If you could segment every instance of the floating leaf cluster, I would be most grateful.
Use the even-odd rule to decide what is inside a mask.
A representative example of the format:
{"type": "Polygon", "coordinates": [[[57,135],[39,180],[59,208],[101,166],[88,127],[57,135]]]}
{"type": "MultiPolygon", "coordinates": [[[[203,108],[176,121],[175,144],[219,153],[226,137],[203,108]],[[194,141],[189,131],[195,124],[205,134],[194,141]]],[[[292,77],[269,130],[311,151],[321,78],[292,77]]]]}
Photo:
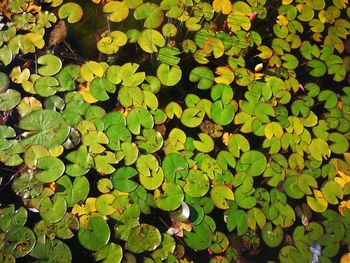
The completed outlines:
{"type": "Polygon", "coordinates": [[[79,5],[79,1],[47,0],[5,0],[0,5],[0,61],[3,66],[0,73],[0,159],[1,165],[0,262],[14,262],[21,257],[24,261],[70,262],[76,257],[68,239],[78,240],[82,250],[95,260],[106,262],[236,262],[261,256],[268,260],[283,262],[349,262],[350,232],[350,155],[349,150],[350,128],[350,89],[349,82],[350,60],[350,8],[347,0],[257,0],[235,1],[168,0],[156,1],[131,0],[113,1],[95,0],[79,5]],[[77,29],[86,22],[85,13],[92,7],[106,26],[97,33],[94,46],[99,51],[99,58],[81,59],[69,45],[69,31],[75,23],[77,29]],[[9,200],[4,194],[15,195],[15,201],[9,200]],[[266,256],[267,247],[276,252],[266,256]],[[142,61],[135,61],[135,56],[142,54],[142,61]],[[62,49],[69,50],[70,56],[65,55],[62,49]]]}

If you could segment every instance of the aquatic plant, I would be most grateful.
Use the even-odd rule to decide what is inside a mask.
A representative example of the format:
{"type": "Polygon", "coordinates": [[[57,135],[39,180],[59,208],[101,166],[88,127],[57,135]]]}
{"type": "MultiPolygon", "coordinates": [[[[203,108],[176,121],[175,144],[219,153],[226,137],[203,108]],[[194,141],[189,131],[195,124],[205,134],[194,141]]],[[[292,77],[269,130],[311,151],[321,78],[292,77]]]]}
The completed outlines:
{"type": "Polygon", "coordinates": [[[108,262],[228,262],[259,259],[286,262],[348,262],[350,235],[350,157],[349,148],[350,114],[349,57],[350,8],[347,0],[257,0],[235,1],[168,0],[156,1],[130,0],[119,1],[5,0],[0,5],[0,61],[3,66],[0,73],[0,157],[1,167],[0,258],[3,262],[28,261],[69,262],[85,256],[86,260],[108,262]]]}

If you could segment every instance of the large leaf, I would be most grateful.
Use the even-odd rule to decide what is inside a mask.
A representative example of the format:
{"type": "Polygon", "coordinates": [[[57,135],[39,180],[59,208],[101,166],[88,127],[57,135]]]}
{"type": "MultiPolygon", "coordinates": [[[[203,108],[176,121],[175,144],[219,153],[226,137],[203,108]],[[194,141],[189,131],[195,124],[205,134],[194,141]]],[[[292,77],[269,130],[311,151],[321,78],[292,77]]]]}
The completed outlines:
{"type": "Polygon", "coordinates": [[[20,142],[25,146],[35,144],[40,144],[44,146],[49,149],[52,149],[62,144],[69,134],[70,130],[69,126],[67,125],[62,116],[62,115],[57,112],[50,110],[40,110],[32,112],[20,121],[19,126],[22,129],[29,131],[29,135],[20,142]]]}

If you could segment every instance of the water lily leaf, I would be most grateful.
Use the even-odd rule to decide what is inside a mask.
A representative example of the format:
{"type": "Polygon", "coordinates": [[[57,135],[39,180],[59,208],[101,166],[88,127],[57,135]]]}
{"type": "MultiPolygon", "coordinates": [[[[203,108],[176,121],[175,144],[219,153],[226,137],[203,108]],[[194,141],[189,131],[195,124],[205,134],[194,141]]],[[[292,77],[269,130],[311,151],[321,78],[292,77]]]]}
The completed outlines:
{"type": "Polygon", "coordinates": [[[349,142],[347,138],[343,135],[339,133],[335,132],[329,134],[328,139],[329,140],[334,143],[330,145],[330,147],[331,151],[336,154],[340,154],[344,153],[348,150],[349,146],[349,142]]]}
{"type": "Polygon", "coordinates": [[[328,181],[321,189],[323,195],[329,204],[335,205],[339,203],[337,199],[337,198],[342,199],[343,197],[343,190],[341,186],[337,183],[333,181],[328,181]]]}
{"type": "Polygon", "coordinates": [[[64,4],[59,8],[58,15],[60,19],[68,18],[67,19],[70,24],[71,23],[75,23],[79,21],[82,17],[83,15],[83,11],[80,5],[77,4],[72,2],[69,2],[64,4]]]}
{"type": "Polygon", "coordinates": [[[59,221],[62,219],[66,212],[67,208],[67,204],[64,197],[57,195],[56,195],[54,200],[52,203],[49,197],[46,197],[41,201],[39,209],[40,214],[42,218],[46,221],[50,223],[54,223],[59,221]]]}
{"type": "Polygon", "coordinates": [[[172,66],[163,63],[158,67],[157,72],[157,76],[163,85],[168,86],[173,86],[177,84],[180,80],[182,76],[182,72],[180,68],[176,66],[170,67],[172,66]]]}
{"type": "Polygon", "coordinates": [[[165,44],[165,40],[162,34],[155,30],[151,29],[147,29],[143,31],[142,32],[138,40],[138,43],[143,50],[148,53],[151,53],[159,51],[157,47],[163,47],[165,44]]]}
{"type": "Polygon", "coordinates": [[[258,151],[252,150],[250,151],[244,152],[241,156],[236,165],[236,170],[239,171],[245,171],[249,174],[253,176],[257,176],[263,173],[267,165],[267,161],[265,155],[258,151]]]}
{"type": "Polygon", "coordinates": [[[112,176],[112,180],[114,188],[122,192],[131,192],[137,188],[138,184],[135,181],[129,180],[134,177],[138,174],[137,170],[131,167],[122,167],[117,170],[112,176]]]}
{"type": "Polygon", "coordinates": [[[280,124],[276,122],[271,122],[266,125],[265,128],[264,132],[267,139],[272,140],[270,139],[274,136],[280,140],[283,134],[283,130],[280,124]]]}
{"type": "Polygon", "coordinates": [[[126,34],[121,31],[116,30],[111,32],[106,35],[102,35],[104,36],[97,42],[97,47],[100,52],[106,54],[111,55],[117,53],[120,47],[125,45],[127,42],[127,38],[126,34]]]}
{"type": "Polygon", "coordinates": [[[31,256],[39,260],[51,263],[57,262],[68,263],[72,261],[72,255],[70,250],[68,246],[63,242],[57,239],[52,240],[49,239],[44,242],[46,243],[37,242],[33,250],[31,251],[30,256],[31,256]]]}
{"type": "Polygon", "coordinates": [[[266,223],[266,217],[264,213],[261,209],[255,207],[247,211],[247,223],[250,228],[254,230],[256,229],[256,225],[257,225],[261,228],[259,229],[263,229],[266,223]]]}
{"type": "Polygon", "coordinates": [[[164,15],[163,12],[157,4],[151,3],[143,3],[136,8],[134,14],[134,18],[137,20],[141,20],[145,19],[144,23],[144,27],[147,28],[156,28],[160,26],[162,24],[164,15]]]}
{"type": "MultiPolygon", "coordinates": [[[[288,196],[294,199],[298,199],[302,198],[305,194],[299,187],[297,181],[298,177],[296,176],[290,176],[286,178],[283,185],[285,192],[288,196]]],[[[316,184],[317,186],[317,183],[316,184]]]]}
{"type": "Polygon", "coordinates": [[[35,169],[37,165],[38,160],[43,157],[49,156],[49,151],[43,146],[38,144],[36,145],[32,145],[27,148],[24,155],[24,160],[27,166],[32,169],[35,169]]]}
{"type": "Polygon", "coordinates": [[[199,197],[203,196],[208,192],[209,188],[209,180],[207,176],[201,171],[193,171],[191,170],[186,178],[186,185],[184,186],[184,190],[187,195],[194,197],[199,197]]]}
{"type": "Polygon", "coordinates": [[[141,86],[143,90],[146,90],[151,92],[155,94],[160,90],[161,86],[160,80],[157,77],[149,75],[151,76],[145,76],[145,81],[141,86]]]}
{"type": "Polygon", "coordinates": [[[160,132],[156,130],[152,129],[144,129],[142,132],[142,136],[138,136],[137,141],[138,148],[146,151],[146,153],[153,153],[157,151],[162,147],[163,143],[163,138],[160,132]]]}
{"type": "Polygon", "coordinates": [[[236,10],[235,10],[229,14],[227,18],[227,22],[228,26],[231,31],[232,32],[236,32],[241,29],[243,29],[247,31],[249,30],[251,26],[251,22],[248,16],[240,11],[236,10]]]}
{"type": "Polygon", "coordinates": [[[199,133],[198,136],[200,140],[201,141],[193,141],[193,144],[196,149],[201,152],[206,153],[210,152],[214,150],[214,142],[213,140],[208,134],[204,133],[199,133]]]}
{"type": "Polygon", "coordinates": [[[90,187],[90,185],[88,179],[84,176],[78,177],[74,179],[73,184],[72,183],[69,177],[65,175],[66,176],[63,176],[56,182],[58,187],[57,191],[56,196],[60,195],[64,197],[67,203],[68,207],[72,207],[76,204],[84,200],[85,200],[89,193],[90,187]]]}
{"type": "Polygon", "coordinates": [[[126,1],[112,1],[114,2],[110,2],[104,5],[103,10],[103,12],[108,13],[108,19],[113,22],[120,22],[127,18],[129,14],[129,9],[126,1]]]}
{"type": "Polygon", "coordinates": [[[182,110],[181,106],[177,103],[172,101],[166,107],[165,111],[168,118],[173,119],[175,115],[178,118],[180,118],[182,114],[182,110]]]}
{"type": "Polygon", "coordinates": [[[322,213],[323,212],[327,209],[328,205],[328,203],[324,196],[323,196],[322,192],[316,189],[313,190],[314,194],[314,197],[308,196],[307,197],[307,203],[310,208],[314,211],[318,213],[322,213]]]}
{"type": "Polygon", "coordinates": [[[115,154],[109,151],[106,151],[104,155],[98,155],[94,157],[95,164],[95,168],[98,173],[102,175],[106,174],[110,174],[114,172],[115,170],[115,168],[111,165],[118,163],[118,161],[115,154]]]}
{"type": "Polygon", "coordinates": [[[203,250],[207,248],[211,245],[213,237],[211,227],[204,221],[198,225],[194,225],[191,232],[185,231],[184,235],[184,239],[187,245],[191,248],[197,250],[203,250]]]}
{"type": "Polygon", "coordinates": [[[35,235],[32,230],[26,227],[22,226],[18,226],[11,229],[7,232],[5,237],[6,243],[4,247],[4,250],[12,254],[17,258],[23,257],[29,253],[34,247],[36,243],[36,240],[35,235]]]}
{"type": "Polygon", "coordinates": [[[80,71],[81,77],[85,80],[89,82],[91,82],[94,78],[96,76],[102,78],[105,71],[101,64],[95,61],[88,61],[81,66],[80,71]]]}
{"type": "Polygon", "coordinates": [[[187,176],[189,169],[188,163],[187,163],[186,159],[179,154],[177,153],[171,153],[167,155],[166,155],[162,163],[162,168],[164,172],[166,179],[173,182],[177,179],[182,177],[184,178],[187,176]]]}
{"type": "Polygon", "coordinates": [[[285,68],[291,70],[297,68],[299,63],[298,59],[293,55],[291,54],[286,54],[284,55],[280,58],[284,61],[282,65],[285,68]]]}
{"type": "Polygon", "coordinates": [[[68,65],[63,68],[60,72],[58,78],[60,84],[64,90],[71,91],[76,89],[75,81],[80,75],[80,67],[77,65],[75,65],[71,64],[73,65],[68,65]]]}
{"type": "Polygon", "coordinates": [[[104,219],[100,217],[90,217],[87,228],[86,226],[84,226],[80,227],[78,234],[78,238],[81,245],[85,248],[92,251],[96,251],[98,250],[102,247],[107,244],[110,238],[110,230],[108,225],[104,219]]]}
{"type": "Polygon", "coordinates": [[[65,166],[63,162],[59,159],[55,157],[48,156],[42,158],[38,160],[37,167],[37,168],[41,169],[40,171],[35,174],[35,178],[42,182],[48,183],[56,180],[61,176],[63,175],[65,168],[65,166]]]}
{"type": "Polygon", "coordinates": [[[7,140],[8,138],[15,137],[16,135],[16,133],[13,128],[12,128],[8,126],[0,125],[0,150],[6,150],[10,148],[11,147],[13,143],[11,141],[7,140]]]}
{"type": "Polygon", "coordinates": [[[108,147],[113,150],[121,150],[121,143],[124,142],[130,142],[132,138],[130,131],[123,125],[112,125],[107,129],[106,134],[107,135],[109,140],[108,147]]]}
{"type": "Polygon", "coordinates": [[[126,245],[127,249],[132,252],[135,253],[141,253],[147,251],[154,251],[161,243],[161,235],[158,229],[155,227],[151,225],[145,224],[141,224],[141,225],[133,229],[130,235],[127,240],[126,245]]]}
{"type": "Polygon", "coordinates": [[[7,89],[5,92],[1,93],[0,94],[0,111],[6,111],[12,109],[17,106],[21,99],[21,96],[19,92],[15,90],[11,89],[7,89]]]}
{"type": "Polygon", "coordinates": [[[216,185],[218,186],[214,186],[211,191],[210,194],[215,206],[221,209],[228,209],[229,207],[227,200],[231,201],[234,200],[234,195],[232,191],[228,186],[222,185],[216,185]]]}
{"type": "Polygon", "coordinates": [[[237,234],[240,236],[244,234],[244,233],[248,231],[248,226],[246,222],[246,212],[240,209],[230,209],[225,211],[226,221],[225,219],[227,228],[230,232],[237,228],[237,234]]]}
{"type": "Polygon", "coordinates": [[[117,158],[118,160],[122,160],[124,157],[124,161],[125,165],[130,165],[134,163],[137,160],[139,151],[135,143],[129,142],[123,142],[121,145],[122,152],[117,152],[117,158]]]}
{"type": "Polygon", "coordinates": [[[100,101],[105,101],[109,99],[109,96],[107,92],[112,93],[116,92],[116,88],[114,84],[107,80],[109,79],[105,78],[102,78],[98,77],[94,79],[93,79],[90,85],[90,91],[94,98],[95,98],[100,101]]]}
{"type": "Polygon", "coordinates": [[[70,129],[63,119],[61,114],[51,110],[40,110],[32,112],[20,121],[19,126],[22,129],[30,131],[30,135],[22,140],[21,142],[24,146],[34,144],[39,144],[43,145],[46,149],[52,149],[56,147],[62,143],[67,137],[69,133],[70,129]]]}
{"type": "Polygon", "coordinates": [[[214,81],[214,75],[212,71],[208,68],[206,67],[197,67],[190,71],[190,73],[189,78],[191,82],[198,82],[198,86],[196,86],[200,89],[208,89],[213,85],[214,81]]]}
{"type": "Polygon", "coordinates": [[[171,66],[175,66],[180,62],[180,58],[178,57],[176,57],[180,54],[180,50],[178,48],[174,47],[166,47],[168,46],[160,48],[160,49],[158,53],[158,57],[161,62],[167,64],[171,66]]]}
{"type": "MultiPolygon", "coordinates": [[[[25,34],[23,38],[22,43],[24,51],[32,53],[34,53],[36,48],[40,49],[44,47],[45,43],[42,36],[38,34],[30,32],[30,33],[25,34]]],[[[7,46],[5,46],[1,49],[0,50],[3,55],[3,56],[7,55],[7,52],[11,52],[6,50],[7,46]]],[[[4,61],[3,59],[4,64],[6,64],[6,60],[4,61]]],[[[9,59],[5,57],[4,57],[2,58],[9,59]]]]}
{"type": "Polygon", "coordinates": [[[213,121],[215,121],[217,124],[225,126],[226,125],[230,124],[233,120],[235,113],[234,107],[231,103],[225,104],[222,103],[222,101],[215,101],[212,105],[211,110],[211,114],[213,121]]]}
{"type": "Polygon", "coordinates": [[[162,234],[162,241],[159,247],[151,254],[154,259],[159,259],[164,260],[171,256],[175,250],[176,246],[176,243],[173,237],[167,234],[162,234]]]}
{"type": "Polygon", "coordinates": [[[235,75],[231,68],[225,66],[221,66],[216,68],[215,73],[220,76],[215,77],[215,81],[216,83],[220,83],[227,84],[228,85],[232,83],[235,77],[235,75]]]}
{"type": "Polygon", "coordinates": [[[152,129],[154,124],[154,120],[152,114],[144,108],[139,107],[133,109],[128,113],[127,118],[127,124],[129,129],[131,133],[136,134],[134,135],[140,134],[141,128],[141,126],[148,129],[152,129]]]}
{"type": "Polygon", "coordinates": [[[262,122],[265,123],[269,123],[270,121],[268,116],[272,116],[273,117],[275,116],[275,112],[272,106],[269,104],[262,102],[260,102],[255,105],[254,112],[257,118],[258,119],[262,122]]]}
{"type": "Polygon", "coordinates": [[[331,152],[327,143],[324,139],[320,138],[314,138],[316,139],[312,139],[312,141],[308,148],[312,157],[319,161],[322,161],[322,158],[326,159],[330,156],[331,152]]]}
{"type": "Polygon", "coordinates": [[[196,17],[191,17],[187,19],[185,23],[186,27],[189,31],[196,31],[200,30],[201,26],[200,22],[200,18],[196,17]]]}
{"type": "Polygon", "coordinates": [[[217,84],[213,86],[211,90],[211,98],[215,101],[219,99],[221,100],[223,104],[227,104],[230,103],[233,97],[233,91],[231,87],[229,85],[225,84],[217,84]]]}
{"type": "Polygon", "coordinates": [[[262,237],[264,242],[270,247],[274,248],[280,245],[283,240],[284,235],[283,230],[280,226],[276,226],[274,230],[271,222],[267,222],[265,226],[262,230],[262,237]]]}
{"type": "MultiPolygon", "coordinates": [[[[299,5],[299,10],[297,10],[301,13],[298,15],[298,19],[303,22],[307,22],[311,20],[314,16],[314,10],[309,5],[305,5],[299,5]]],[[[316,2],[318,1],[313,1],[316,2]]]]}
{"type": "Polygon", "coordinates": [[[104,116],[102,120],[103,120],[104,124],[105,130],[108,130],[109,127],[113,125],[126,126],[126,119],[124,115],[119,112],[109,112],[104,116]]]}
{"type": "Polygon", "coordinates": [[[218,13],[221,12],[226,15],[230,14],[232,10],[232,5],[231,1],[227,0],[221,1],[223,0],[214,0],[212,4],[214,11],[218,13]]]}
{"type": "Polygon", "coordinates": [[[57,56],[49,54],[48,55],[44,55],[38,58],[38,64],[42,65],[44,65],[38,68],[38,73],[42,75],[43,76],[52,76],[59,72],[60,71],[62,67],[62,63],[60,59],[57,56]]]}
{"type": "Polygon", "coordinates": [[[249,151],[250,150],[250,146],[249,141],[242,135],[237,133],[232,135],[229,138],[228,144],[229,150],[235,157],[240,157],[240,151],[245,152],[249,151]]]}
{"type": "Polygon", "coordinates": [[[319,101],[325,101],[324,108],[328,109],[332,109],[332,108],[336,107],[338,100],[336,93],[330,90],[324,90],[319,93],[318,98],[319,101]]]}
{"type": "Polygon", "coordinates": [[[304,193],[311,196],[312,192],[310,188],[310,187],[315,188],[317,188],[317,182],[313,176],[308,174],[302,174],[297,177],[297,184],[299,189],[304,193]]]}
{"type": "Polygon", "coordinates": [[[162,185],[163,193],[158,189],[157,188],[154,192],[154,199],[156,204],[159,209],[166,211],[172,211],[176,209],[180,206],[183,201],[184,195],[180,186],[176,185],[177,184],[170,182],[168,182],[162,185]]]}
{"type": "Polygon", "coordinates": [[[112,242],[100,248],[97,252],[95,256],[96,261],[101,261],[102,259],[104,263],[110,263],[114,262],[116,263],[120,263],[123,258],[123,250],[121,246],[112,242]]]}
{"type": "Polygon", "coordinates": [[[3,232],[8,232],[10,229],[21,226],[24,226],[27,220],[28,214],[27,210],[25,208],[21,207],[19,209],[15,210],[15,206],[12,204],[1,210],[0,219],[1,226],[0,227],[3,232]]]}
{"type": "Polygon", "coordinates": [[[193,128],[199,126],[203,120],[204,116],[205,113],[196,108],[188,108],[183,111],[183,112],[180,119],[181,123],[188,127],[193,128]]]}
{"type": "Polygon", "coordinates": [[[327,67],[326,67],[325,63],[319,60],[318,60],[315,59],[308,62],[307,65],[313,69],[309,72],[309,74],[314,77],[320,77],[324,76],[327,71],[327,67]]]}
{"type": "Polygon", "coordinates": [[[102,153],[105,149],[105,147],[101,145],[104,144],[108,144],[109,142],[108,138],[105,133],[99,131],[93,130],[88,130],[83,136],[83,144],[87,146],[89,146],[89,152],[92,153],[102,153]]]}
{"type": "Polygon", "coordinates": [[[34,88],[35,90],[39,95],[43,97],[47,97],[51,96],[55,94],[59,85],[59,83],[57,79],[53,77],[39,77],[34,83],[34,88]]]}
{"type": "MultiPolygon", "coordinates": [[[[10,49],[7,45],[5,45],[1,48],[0,49],[0,61],[6,66],[10,64],[12,60],[12,53],[10,49]]],[[[34,47],[33,49],[35,50],[34,47]]]]}
{"type": "Polygon", "coordinates": [[[2,72],[0,72],[0,93],[6,92],[9,87],[10,81],[9,76],[2,72]]]}

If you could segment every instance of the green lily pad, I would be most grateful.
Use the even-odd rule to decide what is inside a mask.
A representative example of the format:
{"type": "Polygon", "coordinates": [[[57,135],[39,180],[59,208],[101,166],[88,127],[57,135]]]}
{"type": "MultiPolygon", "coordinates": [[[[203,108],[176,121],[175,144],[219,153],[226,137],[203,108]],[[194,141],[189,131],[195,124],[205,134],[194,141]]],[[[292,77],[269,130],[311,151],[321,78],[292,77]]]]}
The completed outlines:
{"type": "Polygon", "coordinates": [[[145,20],[144,23],[144,27],[147,28],[156,28],[160,26],[162,24],[164,15],[163,12],[157,4],[151,3],[143,3],[136,8],[134,14],[134,18],[137,20],[145,20]]]}
{"type": "Polygon", "coordinates": [[[22,226],[18,226],[11,229],[6,233],[5,240],[7,241],[5,245],[4,250],[12,254],[17,258],[23,257],[29,253],[34,247],[36,243],[36,240],[35,235],[32,230],[26,227],[22,226]]]}
{"type": "Polygon", "coordinates": [[[193,171],[191,170],[186,178],[186,184],[183,189],[186,194],[193,197],[199,197],[203,196],[208,192],[209,188],[209,180],[207,176],[202,171],[196,170],[198,171],[193,171]]]}
{"type": "Polygon", "coordinates": [[[11,89],[7,89],[5,92],[1,93],[0,94],[0,111],[7,111],[17,106],[21,99],[21,96],[19,92],[15,90],[11,89]]]}
{"type": "Polygon", "coordinates": [[[183,177],[184,179],[187,175],[189,171],[189,167],[187,162],[186,159],[179,154],[177,153],[170,153],[163,159],[162,166],[166,179],[173,182],[177,179],[183,177]]]}
{"type": "Polygon", "coordinates": [[[61,220],[64,216],[66,212],[67,208],[67,204],[65,198],[61,196],[57,195],[56,195],[54,200],[52,203],[49,197],[46,197],[41,201],[39,209],[40,214],[43,219],[50,223],[55,223],[61,220]]]}
{"type": "Polygon", "coordinates": [[[1,210],[0,219],[0,228],[3,232],[7,232],[11,229],[15,227],[24,226],[27,220],[28,214],[27,210],[25,208],[21,207],[19,209],[15,210],[15,206],[12,204],[1,210]]]}
{"type": "Polygon", "coordinates": [[[58,78],[60,84],[64,90],[71,91],[76,89],[76,87],[75,82],[80,75],[80,67],[77,65],[71,64],[73,65],[68,65],[63,68],[60,72],[58,78]]]}
{"type": "Polygon", "coordinates": [[[69,133],[70,129],[64,120],[61,114],[57,112],[50,110],[40,110],[32,112],[20,121],[19,126],[22,129],[30,131],[30,135],[22,140],[21,144],[25,146],[35,144],[40,144],[48,149],[52,149],[56,147],[62,143],[67,137],[69,133]]]}
{"type": "Polygon", "coordinates": [[[2,72],[0,72],[0,93],[6,92],[9,87],[10,81],[9,77],[4,73],[2,72]]]}
{"type": "Polygon", "coordinates": [[[138,43],[140,46],[145,52],[150,53],[157,52],[158,50],[157,46],[158,47],[163,47],[165,44],[165,40],[162,34],[155,30],[151,29],[147,29],[143,31],[142,31],[140,36],[138,39],[138,43]]]}
{"type": "Polygon", "coordinates": [[[134,134],[139,134],[141,129],[141,126],[145,128],[149,129],[153,128],[154,122],[152,114],[147,110],[144,108],[138,107],[140,108],[135,108],[130,111],[127,116],[127,124],[130,131],[134,134]]]}
{"type": "Polygon", "coordinates": [[[231,189],[228,187],[224,185],[218,185],[213,187],[210,193],[211,197],[211,198],[216,206],[221,209],[228,209],[229,207],[227,200],[231,201],[234,200],[234,195],[231,189]]]}
{"type": "Polygon", "coordinates": [[[45,243],[41,243],[39,241],[29,255],[41,261],[44,261],[49,263],[60,262],[64,263],[68,263],[72,261],[72,254],[68,246],[63,242],[57,239],[53,239],[53,240],[48,239],[45,243]]]}
{"type": "Polygon", "coordinates": [[[59,8],[58,15],[61,19],[67,18],[68,22],[71,23],[75,23],[79,21],[82,17],[83,15],[83,11],[80,5],[77,4],[72,2],[69,2],[64,4],[59,8]]]}
{"type": "Polygon", "coordinates": [[[16,135],[16,133],[13,128],[12,128],[8,126],[0,125],[0,150],[6,150],[10,148],[12,146],[12,142],[6,139],[8,138],[15,137],[16,135]]]}
{"type": "Polygon", "coordinates": [[[147,251],[154,251],[161,243],[161,235],[158,229],[155,227],[151,225],[145,224],[141,224],[141,225],[133,229],[130,235],[127,240],[126,245],[127,249],[131,252],[136,253],[141,253],[147,251]]]}
{"type": "Polygon", "coordinates": [[[186,231],[184,234],[185,238],[184,239],[187,245],[191,248],[195,250],[203,250],[207,248],[211,245],[213,237],[212,232],[209,226],[209,225],[204,222],[201,223],[201,224],[193,226],[191,233],[186,231]]]}
{"type": "Polygon", "coordinates": [[[37,168],[41,169],[35,174],[35,178],[42,182],[47,183],[53,182],[63,175],[63,174],[65,170],[65,166],[63,162],[59,159],[55,157],[47,156],[38,160],[37,167],[37,168]]]}
{"type": "Polygon", "coordinates": [[[74,179],[73,183],[72,183],[70,178],[69,177],[65,175],[60,178],[60,179],[56,181],[58,187],[57,190],[56,196],[60,195],[64,197],[67,203],[68,207],[71,207],[80,202],[84,200],[85,200],[89,193],[90,187],[90,185],[88,179],[84,176],[78,177],[74,179]]]}
{"type": "Polygon", "coordinates": [[[177,66],[171,66],[167,64],[162,63],[158,68],[157,71],[157,76],[163,85],[168,86],[173,86],[177,84],[180,80],[182,76],[182,72],[180,68],[177,66]]]}
{"type": "Polygon", "coordinates": [[[222,125],[224,126],[229,124],[232,123],[235,113],[235,111],[233,106],[231,103],[225,104],[222,103],[222,101],[215,101],[212,105],[211,110],[211,114],[213,121],[215,121],[217,124],[222,125]]]}
{"type": "Polygon", "coordinates": [[[249,174],[253,176],[257,176],[263,173],[266,168],[267,164],[267,162],[266,158],[264,154],[258,151],[252,150],[253,151],[244,152],[238,161],[236,165],[236,170],[239,171],[245,171],[249,174]]]}
{"type": "Polygon", "coordinates": [[[116,90],[116,88],[114,84],[110,82],[107,78],[102,78],[98,77],[94,79],[93,79],[90,85],[90,89],[91,95],[95,98],[100,101],[105,101],[109,99],[109,97],[108,93],[114,93],[116,90]]]}
{"type": "Polygon", "coordinates": [[[107,244],[110,238],[110,230],[108,225],[104,219],[100,217],[91,217],[88,222],[88,226],[86,227],[82,227],[79,229],[78,236],[79,241],[82,246],[87,249],[92,251],[96,251],[100,249],[102,247],[107,244]]]}
{"type": "Polygon", "coordinates": [[[123,251],[121,246],[112,242],[104,246],[99,249],[96,253],[95,257],[96,261],[101,261],[102,259],[104,263],[110,263],[114,262],[116,263],[120,263],[123,258],[123,251]]]}
{"type": "Polygon", "coordinates": [[[60,71],[62,67],[62,63],[60,59],[57,56],[49,54],[48,55],[44,55],[38,58],[38,64],[42,65],[44,65],[38,68],[38,73],[43,76],[52,76],[59,72],[60,71]]]}
{"type": "Polygon", "coordinates": [[[136,176],[138,173],[136,169],[132,167],[121,167],[114,173],[112,177],[113,187],[118,190],[122,192],[131,192],[136,189],[138,185],[139,184],[134,181],[129,179],[136,176]]]}
{"type": "Polygon", "coordinates": [[[283,235],[283,230],[280,226],[276,226],[274,230],[271,222],[268,222],[264,227],[262,230],[262,237],[264,242],[270,247],[274,248],[280,245],[283,240],[284,234],[283,235]]]}
{"type": "Polygon", "coordinates": [[[126,1],[112,1],[114,2],[110,2],[104,5],[103,9],[103,13],[104,12],[108,14],[108,19],[113,22],[120,22],[127,18],[129,14],[129,9],[127,5],[126,1]]]}
{"type": "Polygon", "coordinates": [[[214,81],[214,74],[209,68],[205,67],[197,67],[193,69],[192,69],[189,76],[189,80],[192,82],[198,82],[198,86],[197,87],[202,90],[207,89],[208,89],[213,85],[214,81]]]}
{"type": "Polygon", "coordinates": [[[164,192],[163,193],[158,189],[155,190],[154,195],[155,202],[158,208],[165,211],[172,211],[180,207],[184,197],[181,187],[172,182],[168,182],[162,185],[162,187],[164,192]]]}

